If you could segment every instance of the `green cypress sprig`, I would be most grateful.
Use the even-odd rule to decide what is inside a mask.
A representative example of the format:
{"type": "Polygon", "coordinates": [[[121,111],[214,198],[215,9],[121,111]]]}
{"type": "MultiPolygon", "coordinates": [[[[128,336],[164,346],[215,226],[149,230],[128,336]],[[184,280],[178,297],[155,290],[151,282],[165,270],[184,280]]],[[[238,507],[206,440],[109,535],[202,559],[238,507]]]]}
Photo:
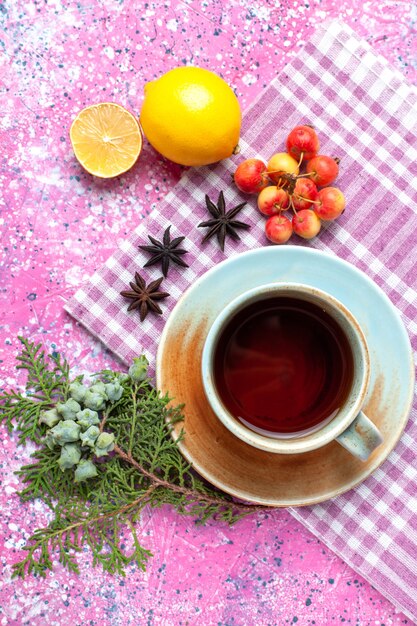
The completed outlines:
{"type": "Polygon", "coordinates": [[[35,399],[51,403],[56,399],[57,394],[61,395],[66,393],[69,382],[69,366],[66,360],[61,361],[61,357],[58,353],[46,356],[42,348],[42,344],[35,344],[22,337],[18,337],[24,347],[22,351],[17,357],[18,364],[16,369],[24,369],[27,373],[27,386],[33,390],[32,394],[35,399]]]}
{"type": "Polygon", "coordinates": [[[162,395],[152,384],[147,375],[147,363],[145,357],[137,357],[128,374],[104,370],[94,375],[95,383],[86,389],[80,376],[72,380],[68,362],[59,355],[47,356],[41,346],[21,338],[22,348],[17,367],[27,371],[27,387],[25,392],[7,391],[0,394],[0,420],[5,422],[10,432],[15,431],[21,444],[31,441],[38,445],[31,462],[17,472],[24,486],[19,495],[24,503],[40,498],[50,509],[51,520],[47,527],[35,530],[24,548],[27,556],[13,566],[14,575],[22,577],[28,574],[45,576],[57,560],[70,571],[79,573],[78,557],[85,547],[90,548],[93,563],[110,573],[124,574],[127,568],[134,565],[144,569],[151,554],[142,544],[136,528],[144,506],[157,507],[168,504],[180,514],[192,516],[201,523],[213,518],[232,524],[242,516],[262,507],[252,507],[234,502],[229,496],[210,487],[196,475],[179,450],[178,443],[184,435],[182,430],[175,441],[171,427],[183,419],[181,406],[173,406],[168,394],[162,395]],[[62,449],[69,445],[76,449],[75,459],[66,464],[62,462],[62,449]],[[59,439],[63,434],[79,433],[80,440],[69,444],[59,439]],[[83,463],[88,465],[88,472],[77,481],[77,470],[83,463]],[[131,536],[131,549],[126,549],[125,533],[131,536]],[[103,447],[98,446],[100,435],[106,435],[103,447]],[[82,409],[84,402],[98,410],[82,409]],[[91,420],[92,430],[87,432],[91,420]]]}
{"type": "Polygon", "coordinates": [[[41,412],[48,409],[58,401],[66,396],[68,392],[69,376],[69,367],[66,361],[62,361],[60,355],[52,355],[46,356],[41,344],[35,344],[22,337],[18,337],[24,347],[17,357],[17,369],[26,370],[27,376],[26,394],[15,391],[5,392],[0,396],[1,419],[4,420],[9,431],[16,430],[19,438],[19,443],[23,445],[29,440],[38,444],[42,435],[42,430],[39,425],[39,420],[41,412]]]}

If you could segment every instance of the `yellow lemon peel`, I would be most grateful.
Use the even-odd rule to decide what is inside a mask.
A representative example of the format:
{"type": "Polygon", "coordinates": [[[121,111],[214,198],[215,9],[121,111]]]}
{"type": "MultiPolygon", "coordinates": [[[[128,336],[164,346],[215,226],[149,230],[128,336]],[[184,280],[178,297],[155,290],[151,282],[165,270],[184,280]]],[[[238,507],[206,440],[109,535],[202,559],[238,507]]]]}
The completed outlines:
{"type": "Polygon", "coordinates": [[[203,68],[184,66],[169,71],[154,81],[147,83],[144,89],[145,95],[140,117],[141,126],[148,141],[158,152],[175,163],[187,166],[201,166],[219,161],[232,155],[238,145],[241,123],[241,112],[238,100],[230,86],[216,74],[203,68]]]}

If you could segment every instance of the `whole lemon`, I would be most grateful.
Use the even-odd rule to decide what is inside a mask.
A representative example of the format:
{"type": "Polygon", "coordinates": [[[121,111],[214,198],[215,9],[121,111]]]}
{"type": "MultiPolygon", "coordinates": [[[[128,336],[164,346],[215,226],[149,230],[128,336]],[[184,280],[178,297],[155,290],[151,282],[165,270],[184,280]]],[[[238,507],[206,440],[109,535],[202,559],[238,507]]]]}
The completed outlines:
{"type": "Polygon", "coordinates": [[[140,121],[144,134],[151,145],[161,154],[177,164],[188,166],[199,166],[214,163],[230,156],[238,145],[241,122],[241,112],[238,100],[229,85],[216,74],[203,68],[184,66],[169,71],[156,80],[145,84],[145,96],[140,116],[140,121]]]}

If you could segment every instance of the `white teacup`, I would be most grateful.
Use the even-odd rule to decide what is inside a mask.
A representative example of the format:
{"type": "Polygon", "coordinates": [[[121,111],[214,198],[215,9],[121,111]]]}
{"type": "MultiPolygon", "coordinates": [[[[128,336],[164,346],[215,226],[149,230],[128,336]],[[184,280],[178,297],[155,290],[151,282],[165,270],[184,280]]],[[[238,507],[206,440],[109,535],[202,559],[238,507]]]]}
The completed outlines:
{"type": "Polygon", "coordinates": [[[365,402],[370,378],[370,357],[364,334],[355,318],[345,306],[332,296],[316,288],[296,283],[273,283],[249,290],[232,301],[215,319],[205,340],[202,357],[202,377],[205,393],[214,412],[227,429],[247,444],[266,451],[283,454],[304,453],[321,447],[336,440],[354,456],[365,461],[382,442],[381,433],[361,410],[365,402]],[[310,377],[307,365],[315,364],[310,377]]]}

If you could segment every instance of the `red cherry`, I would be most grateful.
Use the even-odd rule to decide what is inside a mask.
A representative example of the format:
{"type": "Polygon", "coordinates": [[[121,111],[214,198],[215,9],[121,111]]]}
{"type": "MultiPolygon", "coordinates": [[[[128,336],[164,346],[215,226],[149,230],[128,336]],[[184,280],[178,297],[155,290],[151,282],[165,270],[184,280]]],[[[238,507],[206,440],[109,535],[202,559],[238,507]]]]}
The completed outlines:
{"type": "Polygon", "coordinates": [[[287,242],[292,235],[293,229],[291,221],[285,216],[281,214],[271,216],[266,222],[265,225],[265,234],[269,241],[276,244],[282,244],[287,242]]]}
{"type": "Polygon", "coordinates": [[[338,188],[332,187],[325,187],[319,191],[318,196],[320,202],[314,206],[314,210],[317,216],[321,219],[327,221],[334,220],[342,214],[345,208],[345,198],[343,193],[338,188]]]}
{"type": "Polygon", "coordinates": [[[318,155],[308,161],[306,168],[307,173],[310,174],[310,178],[315,182],[317,186],[324,186],[328,185],[334,181],[339,174],[338,160],[326,155],[318,155]]]}
{"type": "Polygon", "coordinates": [[[303,162],[312,158],[318,153],[320,145],[317,134],[313,127],[306,125],[301,125],[295,127],[288,135],[286,143],[288,153],[298,161],[302,158],[303,162]]]}
{"type": "Polygon", "coordinates": [[[294,232],[300,236],[305,239],[311,239],[317,235],[321,228],[321,222],[319,218],[313,210],[309,209],[305,209],[300,211],[299,211],[293,216],[292,223],[293,228],[294,232]]]}
{"type": "Polygon", "coordinates": [[[311,208],[312,204],[317,201],[318,197],[318,192],[316,184],[309,178],[301,177],[296,180],[292,197],[292,202],[294,209],[298,211],[304,209],[311,208]]]}
{"type": "Polygon", "coordinates": [[[253,158],[254,159],[248,159],[239,164],[234,174],[234,181],[238,189],[246,193],[258,193],[269,184],[268,176],[266,170],[267,169],[266,165],[262,160],[253,158]]]}
{"type": "Polygon", "coordinates": [[[289,205],[289,195],[285,190],[274,185],[265,188],[260,192],[257,201],[258,210],[265,215],[269,216],[280,213],[282,210],[286,210],[289,205]]]}

